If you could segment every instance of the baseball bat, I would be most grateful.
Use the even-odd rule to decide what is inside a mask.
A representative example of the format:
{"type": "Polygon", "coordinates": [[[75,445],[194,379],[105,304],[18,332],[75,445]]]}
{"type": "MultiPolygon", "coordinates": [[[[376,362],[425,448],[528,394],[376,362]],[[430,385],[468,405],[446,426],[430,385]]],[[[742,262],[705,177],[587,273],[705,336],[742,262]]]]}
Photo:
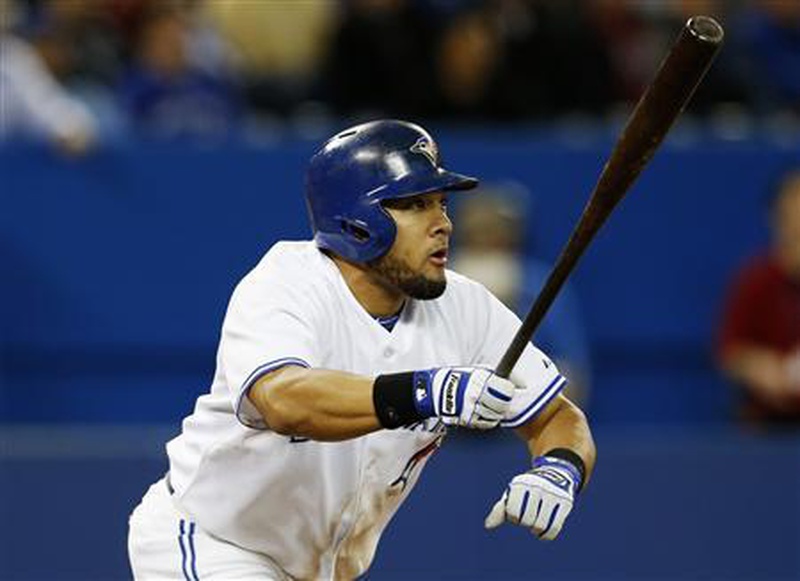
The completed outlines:
{"type": "Polygon", "coordinates": [[[724,33],[719,23],[709,16],[694,16],[689,19],[661,64],[653,80],[642,95],[619,137],[577,224],[561,252],[542,289],[497,367],[496,374],[507,379],[524,349],[564,283],[588,245],[648,162],[683,109],[708,69],[722,44],[724,33]]]}

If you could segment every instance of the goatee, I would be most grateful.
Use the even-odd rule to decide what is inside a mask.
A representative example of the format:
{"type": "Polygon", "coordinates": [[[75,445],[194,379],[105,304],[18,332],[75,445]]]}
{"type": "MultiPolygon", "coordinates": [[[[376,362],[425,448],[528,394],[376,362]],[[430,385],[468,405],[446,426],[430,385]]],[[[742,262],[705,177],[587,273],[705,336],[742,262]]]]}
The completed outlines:
{"type": "Polygon", "coordinates": [[[385,282],[395,287],[411,298],[421,300],[429,300],[438,298],[444,293],[447,283],[444,277],[440,280],[433,279],[426,277],[422,274],[413,272],[407,265],[388,255],[369,262],[368,266],[385,282]]]}

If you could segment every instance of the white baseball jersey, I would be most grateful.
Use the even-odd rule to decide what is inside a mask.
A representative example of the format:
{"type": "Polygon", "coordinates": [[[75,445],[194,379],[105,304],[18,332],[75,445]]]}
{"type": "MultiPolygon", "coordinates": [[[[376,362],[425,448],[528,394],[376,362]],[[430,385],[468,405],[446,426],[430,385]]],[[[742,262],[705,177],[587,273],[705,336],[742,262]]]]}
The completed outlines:
{"type": "MultiPolygon", "coordinates": [[[[447,365],[496,365],[519,325],[519,320],[481,285],[455,273],[447,272],[448,288],[440,298],[428,301],[408,300],[391,333],[363,309],[349,289],[334,262],[309,241],[277,243],[235,289],[226,314],[217,357],[217,369],[210,393],[199,398],[193,414],[184,420],[182,433],[167,445],[175,504],[212,535],[268,556],[293,577],[304,579],[354,578],[369,568],[382,530],[413,487],[427,459],[439,446],[445,429],[435,417],[405,429],[379,431],[343,442],[318,442],[282,436],[269,430],[245,393],[264,374],[286,364],[346,371],[367,376],[447,365]]],[[[505,426],[514,427],[529,420],[563,389],[565,381],[551,361],[533,346],[527,347],[511,379],[525,388],[516,391],[505,426]]]]}

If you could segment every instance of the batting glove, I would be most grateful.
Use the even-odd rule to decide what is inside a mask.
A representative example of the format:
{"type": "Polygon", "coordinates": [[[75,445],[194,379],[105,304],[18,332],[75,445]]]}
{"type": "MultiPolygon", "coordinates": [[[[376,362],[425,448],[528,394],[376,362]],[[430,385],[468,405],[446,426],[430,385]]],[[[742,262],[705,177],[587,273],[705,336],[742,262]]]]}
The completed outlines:
{"type": "Polygon", "coordinates": [[[414,372],[414,400],[417,411],[423,417],[438,416],[444,424],[477,429],[490,429],[496,427],[503,418],[511,401],[515,388],[513,383],[496,375],[489,369],[477,367],[444,367],[414,372]]]}
{"type": "Polygon", "coordinates": [[[580,488],[581,476],[577,468],[571,463],[560,458],[542,456],[534,459],[532,470],[514,477],[501,498],[493,507],[485,520],[485,528],[490,529],[496,528],[506,521],[529,528],[533,534],[544,540],[553,540],[558,536],[567,517],[572,509],[576,492],[580,488]]]}

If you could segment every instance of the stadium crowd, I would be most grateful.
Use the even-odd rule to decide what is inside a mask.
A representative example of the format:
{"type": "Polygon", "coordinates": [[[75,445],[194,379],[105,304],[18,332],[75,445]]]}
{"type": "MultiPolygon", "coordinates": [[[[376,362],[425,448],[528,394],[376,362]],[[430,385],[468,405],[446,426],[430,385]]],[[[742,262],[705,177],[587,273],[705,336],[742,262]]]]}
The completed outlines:
{"type": "Polygon", "coordinates": [[[183,136],[221,138],[255,126],[266,127],[330,117],[360,117],[382,115],[464,122],[539,122],[565,118],[604,117],[616,114],[638,98],[687,15],[703,13],[716,16],[727,29],[727,47],[693,101],[692,112],[699,115],[779,116],[797,122],[800,107],[800,3],[790,0],[669,0],[645,2],[606,0],[307,0],[300,2],[247,0],[2,0],[0,78],[3,100],[0,139],[46,135],[72,151],[82,151],[91,143],[137,132],[166,139],[183,136]]]}

